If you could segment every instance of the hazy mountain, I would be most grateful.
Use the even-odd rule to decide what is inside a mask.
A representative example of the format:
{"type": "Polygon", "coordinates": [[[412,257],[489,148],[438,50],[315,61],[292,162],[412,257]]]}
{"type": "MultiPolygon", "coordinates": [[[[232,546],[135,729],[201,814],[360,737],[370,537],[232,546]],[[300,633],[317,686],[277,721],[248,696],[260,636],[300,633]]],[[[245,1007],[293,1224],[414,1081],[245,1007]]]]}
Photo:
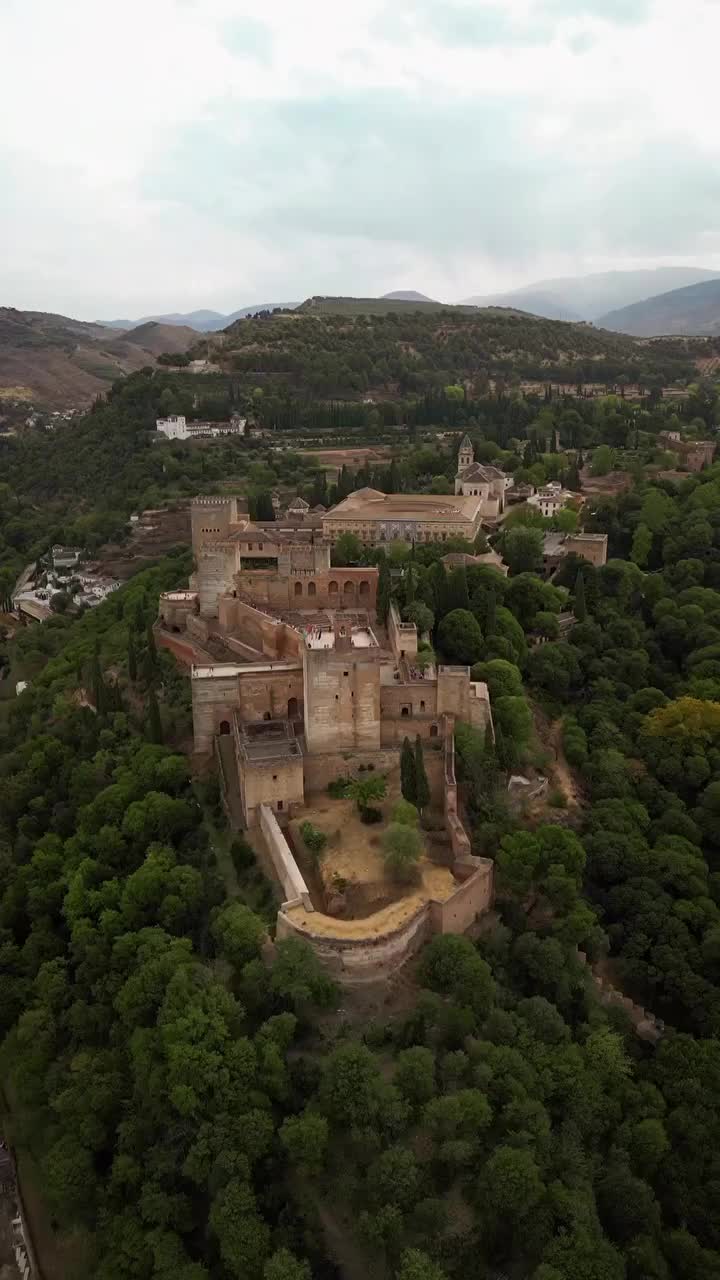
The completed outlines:
{"type": "Polygon", "coordinates": [[[0,308],[0,390],[28,396],[34,403],[54,408],[79,407],[88,403],[120,376],[154,363],[155,356],[163,350],[185,351],[197,341],[198,333],[180,328],[166,329],[160,325],[143,326],[144,332],[136,329],[130,337],[95,323],[89,323],[50,313],[20,311],[13,308],[0,308]]]}
{"type": "Polygon", "coordinates": [[[121,341],[127,344],[137,345],[156,356],[165,352],[174,354],[184,353],[198,342],[200,336],[199,332],[187,326],[148,321],[123,334],[121,341]]]}
{"type": "Polygon", "coordinates": [[[424,294],[413,290],[405,291],[401,290],[387,293],[382,295],[382,299],[389,300],[426,303],[436,301],[424,294]]]}
{"type": "Polygon", "coordinates": [[[691,335],[706,336],[720,334],[720,278],[659,294],[629,306],[609,312],[598,320],[598,326],[640,337],[667,335],[691,335]]]}
{"type": "Polygon", "coordinates": [[[484,297],[473,297],[465,300],[465,304],[483,307],[500,307],[516,309],[539,317],[576,322],[584,318],[578,312],[564,304],[562,298],[529,289],[484,297]]]}
{"type": "Polygon", "coordinates": [[[707,269],[687,267],[661,267],[631,271],[616,271],[592,274],[581,277],[566,277],[541,281],[500,295],[476,296],[466,299],[467,303],[482,306],[494,305],[513,306],[553,319],[586,320],[596,321],[610,311],[625,307],[657,294],[717,278],[720,273],[707,269]]]}
{"type": "Polygon", "coordinates": [[[129,330],[150,322],[156,322],[166,325],[185,326],[199,332],[215,332],[221,330],[238,319],[253,316],[263,311],[271,311],[281,308],[292,309],[299,304],[293,302],[284,303],[266,303],[247,306],[227,315],[211,310],[199,310],[188,313],[171,313],[145,316],[135,320],[119,319],[99,323],[111,328],[129,330]]]}

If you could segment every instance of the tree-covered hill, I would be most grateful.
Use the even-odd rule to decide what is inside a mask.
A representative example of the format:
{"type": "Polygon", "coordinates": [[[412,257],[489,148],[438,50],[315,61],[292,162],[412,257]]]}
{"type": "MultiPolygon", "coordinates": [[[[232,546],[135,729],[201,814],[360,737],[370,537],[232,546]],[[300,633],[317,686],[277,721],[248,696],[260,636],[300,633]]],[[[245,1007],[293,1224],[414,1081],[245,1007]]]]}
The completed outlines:
{"type": "Polygon", "coordinates": [[[527,378],[545,381],[614,383],[620,377],[632,382],[653,379],[660,384],[693,377],[693,356],[681,345],[638,345],[633,339],[586,325],[546,320],[511,310],[442,308],[437,304],[388,303],[381,300],[333,299],[294,312],[238,321],[216,340],[216,358],[249,386],[282,383],[319,396],[357,396],[364,392],[421,393],[449,384],[469,381],[479,387],[489,379],[527,378]]]}

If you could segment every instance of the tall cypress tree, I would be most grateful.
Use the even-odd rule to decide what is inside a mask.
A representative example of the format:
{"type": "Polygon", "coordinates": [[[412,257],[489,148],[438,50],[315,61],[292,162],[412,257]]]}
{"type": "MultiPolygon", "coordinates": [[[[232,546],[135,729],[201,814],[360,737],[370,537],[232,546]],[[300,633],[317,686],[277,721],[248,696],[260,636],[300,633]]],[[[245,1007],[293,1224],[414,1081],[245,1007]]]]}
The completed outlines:
{"type": "Polygon", "coordinates": [[[99,643],[96,639],[91,667],[91,679],[93,699],[98,716],[104,714],[106,707],[105,689],[100,662],[99,649],[99,643]]]}
{"type": "Polygon", "coordinates": [[[416,737],[414,758],[415,768],[415,782],[416,798],[414,802],[421,814],[428,804],[430,799],[430,789],[424,763],[424,758],[422,740],[419,733],[416,737]]]}
{"type": "Polygon", "coordinates": [[[376,608],[379,621],[386,626],[390,604],[391,594],[391,586],[390,569],[384,556],[379,565],[379,571],[376,608]]]}
{"type": "Polygon", "coordinates": [[[470,605],[466,570],[463,565],[452,570],[448,580],[447,589],[448,606],[447,612],[457,609],[469,610],[470,605]]]}
{"type": "Polygon", "coordinates": [[[148,699],[148,713],[147,732],[149,741],[158,744],[162,744],[163,738],[162,724],[159,707],[156,694],[154,688],[151,688],[148,699]]]}
{"type": "Polygon", "coordinates": [[[416,768],[415,755],[409,737],[405,737],[402,745],[400,765],[401,771],[401,792],[404,799],[413,805],[417,804],[416,768]]]}
{"type": "Polygon", "coordinates": [[[137,655],[135,646],[134,631],[130,628],[128,638],[128,674],[130,681],[134,683],[137,679],[137,655]]]}
{"type": "Polygon", "coordinates": [[[573,610],[575,617],[578,622],[584,621],[587,616],[587,611],[584,576],[581,569],[577,574],[575,585],[573,610]]]}

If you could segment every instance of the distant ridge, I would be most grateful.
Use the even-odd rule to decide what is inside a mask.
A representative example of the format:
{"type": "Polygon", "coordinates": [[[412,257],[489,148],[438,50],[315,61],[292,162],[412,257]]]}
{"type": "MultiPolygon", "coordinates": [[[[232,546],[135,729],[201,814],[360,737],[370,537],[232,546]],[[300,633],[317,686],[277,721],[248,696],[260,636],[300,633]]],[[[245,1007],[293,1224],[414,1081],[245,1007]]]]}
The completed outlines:
{"type": "Polygon", "coordinates": [[[663,293],[618,310],[611,311],[597,322],[605,328],[639,337],[648,337],[668,335],[713,336],[720,333],[720,278],[663,293]]]}
{"type": "Polygon", "coordinates": [[[392,300],[412,302],[422,302],[427,303],[436,301],[424,294],[413,290],[405,291],[401,291],[388,292],[382,296],[382,300],[392,300]]]}
{"type": "Polygon", "coordinates": [[[300,313],[359,315],[364,314],[387,315],[393,312],[408,313],[415,311],[462,311],[467,312],[475,310],[474,306],[446,304],[430,300],[418,301],[413,298],[409,300],[395,297],[371,297],[367,298],[317,295],[307,299],[295,309],[300,313]]]}
{"type": "Polygon", "coordinates": [[[163,324],[188,327],[198,332],[218,332],[236,320],[256,315],[264,311],[271,311],[279,309],[295,309],[297,302],[284,303],[263,303],[246,306],[226,315],[212,310],[199,310],[188,313],[171,313],[145,316],[135,320],[123,319],[96,322],[110,328],[128,331],[151,322],[163,324]]]}
{"type": "Polygon", "coordinates": [[[662,293],[718,278],[719,273],[713,270],[693,267],[658,267],[660,268],[595,273],[577,277],[563,277],[535,282],[515,290],[486,296],[474,295],[464,302],[479,306],[512,306],[546,318],[574,321],[585,320],[601,323],[608,313],[662,293]]]}

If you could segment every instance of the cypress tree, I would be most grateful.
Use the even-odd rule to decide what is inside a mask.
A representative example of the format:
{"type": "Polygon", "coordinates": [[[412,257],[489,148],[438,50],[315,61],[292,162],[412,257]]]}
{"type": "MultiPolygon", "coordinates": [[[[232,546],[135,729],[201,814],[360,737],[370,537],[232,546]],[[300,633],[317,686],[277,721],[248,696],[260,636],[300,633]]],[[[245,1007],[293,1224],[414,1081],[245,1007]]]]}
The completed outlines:
{"type": "Polygon", "coordinates": [[[575,585],[573,610],[575,617],[578,622],[584,621],[587,616],[587,609],[585,593],[585,584],[582,570],[578,570],[575,585]]]}
{"type": "Polygon", "coordinates": [[[409,738],[405,737],[402,745],[400,765],[401,771],[401,792],[404,799],[413,805],[417,804],[416,768],[415,755],[409,738]]]}
{"type": "Polygon", "coordinates": [[[389,567],[384,556],[379,565],[379,571],[376,608],[378,618],[382,625],[386,625],[390,605],[391,593],[391,580],[389,567]]]}
{"type": "Polygon", "coordinates": [[[430,790],[424,763],[422,739],[418,733],[416,737],[415,752],[415,782],[416,798],[414,802],[421,814],[428,804],[430,799],[430,790]]]}
{"type": "Polygon", "coordinates": [[[147,731],[149,741],[160,745],[163,741],[162,725],[157,697],[154,689],[151,689],[149,694],[148,703],[148,718],[147,731]]]}
{"type": "Polygon", "coordinates": [[[93,698],[98,715],[102,715],[106,709],[105,688],[100,664],[99,649],[99,643],[96,639],[91,668],[91,678],[93,698]]]}
{"type": "Polygon", "coordinates": [[[447,613],[457,609],[469,610],[470,605],[466,570],[463,565],[451,571],[447,586],[447,613]]]}
{"type": "Polygon", "coordinates": [[[135,647],[134,632],[130,629],[128,637],[128,673],[130,681],[134,683],[137,679],[137,656],[135,647]]]}

